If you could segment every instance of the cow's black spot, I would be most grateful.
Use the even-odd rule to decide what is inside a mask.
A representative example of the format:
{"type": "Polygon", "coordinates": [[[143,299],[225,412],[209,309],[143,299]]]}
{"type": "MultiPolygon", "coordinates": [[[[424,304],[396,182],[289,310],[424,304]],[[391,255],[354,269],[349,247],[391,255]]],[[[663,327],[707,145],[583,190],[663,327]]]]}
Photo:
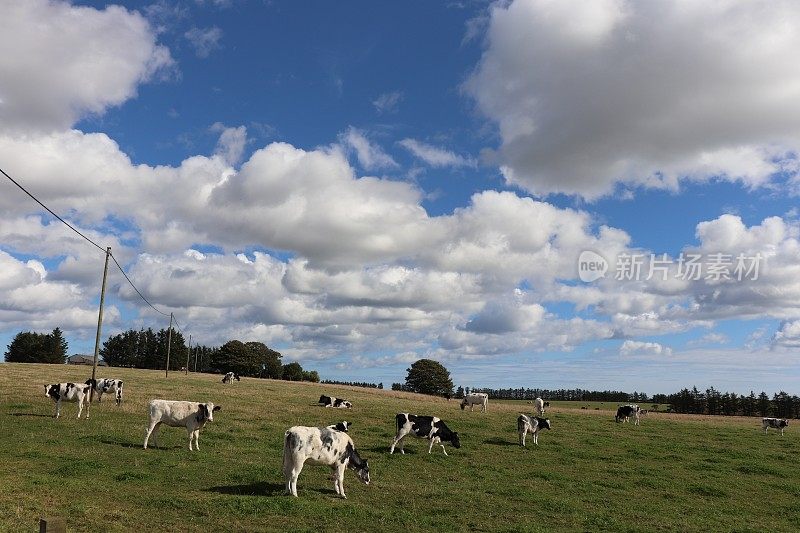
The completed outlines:
{"type": "Polygon", "coordinates": [[[408,415],[408,419],[412,424],[411,428],[413,433],[418,436],[423,437],[432,436],[431,431],[433,427],[433,416],[426,416],[412,415],[408,415]]]}

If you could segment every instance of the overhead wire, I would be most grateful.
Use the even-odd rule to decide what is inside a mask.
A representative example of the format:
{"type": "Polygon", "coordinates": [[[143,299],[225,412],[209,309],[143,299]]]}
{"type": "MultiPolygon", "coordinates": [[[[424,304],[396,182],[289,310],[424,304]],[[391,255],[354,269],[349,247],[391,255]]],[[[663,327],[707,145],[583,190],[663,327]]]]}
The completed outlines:
{"type": "MultiPolygon", "coordinates": [[[[106,248],[104,248],[89,238],[60,216],[48,207],[24,187],[1,168],[0,172],[27,195],[48,212],[65,225],[84,239],[104,253],[108,253],[113,260],[117,267],[134,290],[145,303],[156,312],[164,316],[168,316],[172,315],[177,326],[177,320],[172,313],[165,313],[154,306],[139,290],[132,281],[119,263],[114,255],[106,248]]],[[[178,328],[183,335],[183,332],[179,326],[178,328]]]]}

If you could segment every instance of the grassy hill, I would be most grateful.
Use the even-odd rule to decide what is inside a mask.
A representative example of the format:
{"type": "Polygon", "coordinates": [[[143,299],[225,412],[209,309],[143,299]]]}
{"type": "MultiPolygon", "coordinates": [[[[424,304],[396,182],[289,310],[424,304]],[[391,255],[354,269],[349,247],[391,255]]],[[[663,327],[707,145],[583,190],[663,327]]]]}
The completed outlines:
{"type": "Polygon", "coordinates": [[[54,405],[44,394],[44,383],[86,380],[91,369],[56,365],[0,364],[0,531],[34,531],[41,515],[65,516],[70,531],[269,531],[273,530],[396,531],[436,530],[441,531],[800,531],[800,429],[791,424],[785,436],[762,434],[759,419],[652,414],[638,426],[614,423],[610,404],[599,410],[554,404],[549,413],[553,429],[540,435],[540,446],[518,447],[515,414],[531,407],[517,402],[492,402],[487,413],[461,411],[457,402],[400,392],[242,378],[241,382],[223,386],[218,375],[172,373],[168,380],[161,371],[102,369],[98,377],[116,377],[125,380],[125,398],[119,409],[109,399],[92,405],[89,420],[76,420],[76,404],[64,404],[60,420],[53,419],[54,405]],[[298,482],[300,498],[285,497],[281,467],[284,430],[293,425],[326,425],[344,419],[354,422],[350,433],[362,456],[370,460],[373,483],[364,487],[350,471],[345,478],[348,501],[336,498],[327,468],[306,466],[298,482]],[[200,434],[200,452],[188,452],[185,429],[163,427],[159,449],[142,450],[148,401],[153,398],[211,401],[223,408],[200,434]],[[462,449],[428,455],[426,442],[407,437],[406,455],[388,455],[397,411],[438,415],[461,435],[462,449]],[[315,403],[321,393],[345,397],[355,405],[352,411],[324,409],[315,403]]]}

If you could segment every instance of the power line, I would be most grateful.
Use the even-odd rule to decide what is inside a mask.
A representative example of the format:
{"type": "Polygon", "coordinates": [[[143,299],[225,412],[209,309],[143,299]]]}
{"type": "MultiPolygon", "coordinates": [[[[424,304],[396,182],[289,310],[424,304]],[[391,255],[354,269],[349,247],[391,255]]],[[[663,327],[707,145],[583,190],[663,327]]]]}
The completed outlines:
{"type": "Polygon", "coordinates": [[[90,239],[66,221],[54,212],[40,201],[9,175],[5,171],[0,168],[0,172],[25,193],[47,211],[68,227],[87,241],[105,253],[105,249],[90,239]]]}
{"type": "MultiPolygon", "coordinates": [[[[49,208],[2,169],[0,167],[0,172],[25,193],[43,208],[73,231],[104,253],[107,253],[107,249],[97,244],[82,233],[49,208]]],[[[120,271],[131,286],[144,302],[156,312],[164,316],[170,316],[170,314],[162,312],[153,305],[139,290],[125,272],[112,253],[108,253],[120,271]]],[[[175,321],[177,325],[177,319],[175,321]]]]}

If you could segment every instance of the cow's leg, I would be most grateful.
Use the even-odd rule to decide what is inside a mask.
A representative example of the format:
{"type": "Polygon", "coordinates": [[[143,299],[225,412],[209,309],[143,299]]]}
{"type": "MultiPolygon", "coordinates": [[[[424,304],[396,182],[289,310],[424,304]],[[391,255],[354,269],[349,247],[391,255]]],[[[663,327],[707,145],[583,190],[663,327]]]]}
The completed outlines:
{"type": "Polygon", "coordinates": [[[56,401],[56,409],[55,418],[59,418],[60,417],[61,401],[60,399],[56,401]]]}
{"type": "Polygon", "coordinates": [[[535,431],[533,431],[533,440],[534,444],[538,446],[538,429],[535,431]]]}
{"type": "Polygon", "coordinates": [[[436,437],[432,437],[434,438],[430,438],[429,443],[429,449],[428,453],[430,454],[432,450],[432,448],[436,440],[436,437]]]}
{"type": "Polygon", "coordinates": [[[101,403],[103,391],[101,390],[99,391],[97,391],[97,402],[100,403],[101,403]]]}
{"type": "Polygon", "coordinates": [[[335,473],[336,479],[335,486],[338,486],[337,492],[342,498],[346,499],[346,497],[343,484],[345,471],[345,466],[337,461],[335,469],[335,473]]]}
{"type": "Polygon", "coordinates": [[[406,435],[401,428],[397,434],[393,441],[393,442],[390,448],[390,454],[393,454],[396,446],[399,444],[400,452],[404,455],[403,445],[404,447],[403,441],[406,435]]]}
{"type": "Polygon", "coordinates": [[[291,465],[289,473],[289,492],[293,497],[298,497],[297,488],[297,482],[299,475],[302,470],[303,465],[302,462],[299,466],[291,465]]]}
{"type": "Polygon", "coordinates": [[[195,450],[198,451],[199,451],[199,435],[200,431],[199,429],[195,429],[194,434],[195,446],[195,450]]]}
{"type": "Polygon", "coordinates": [[[521,432],[520,430],[520,443],[524,448],[525,446],[525,442],[527,434],[529,430],[528,426],[526,424],[521,432]]]}
{"type": "Polygon", "coordinates": [[[122,390],[118,388],[116,392],[116,403],[117,407],[119,407],[121,403],[122,399],[122,390]]]}
{"type": "Polygon", "coordinates": [[[156,446],[158,446],[157,439],[157,431],[161,423],[157,421],[155,422],[151,422],[146,432],[143,448],[147,449],[149,439],[152,434],[156,446]]]}

